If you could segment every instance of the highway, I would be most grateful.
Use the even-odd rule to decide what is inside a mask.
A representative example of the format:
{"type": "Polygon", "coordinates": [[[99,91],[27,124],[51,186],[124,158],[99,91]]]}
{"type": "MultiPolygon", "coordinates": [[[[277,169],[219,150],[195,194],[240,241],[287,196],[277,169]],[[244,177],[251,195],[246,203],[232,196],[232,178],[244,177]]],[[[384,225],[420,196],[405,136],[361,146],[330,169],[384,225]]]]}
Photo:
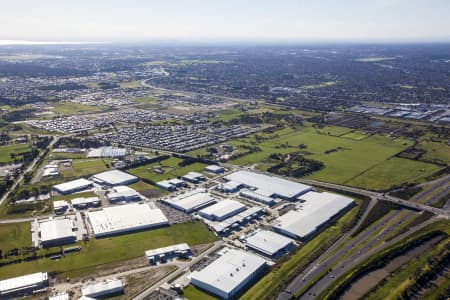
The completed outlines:
{"type": "MultiPolygon", "coordinates": [[[[10,188],[3,196],[0,200],[0,205],[2,205],[2,204],[17,187],[23,180],[24,178],[24,174],[32,171],[40,159],[43,158],[44,152],[45,151],[41,151],[28,167],[25,172],[22,173],[16,180],[10,188]]],[[[49,144],[46,149],[50,149],[59,139],[59,136],[54,136],[52,141],[49,144]]]]}
{"type": "MultiPolygon", "coordinates": [[[[408,211],[404,216],[399,219],[398,218],[402,210],[396,210],[386,215],[378,222],[366,229],[350,242],[329,256],[334,250],[328,250],[306,269],[294,279],[282,293],[280,293],[277,299],[284,300],[290,299],[295,292],[299,290],[310,281],[328,270],[339,261],[339,264],[333,267],[333,271],[325,275],[312,286],[300,299],[312,299],[337,278],[355,265],[371,255],[375,252],[390,245],[429,224],[437,220],[433,218],[409,230],[393,239],[388,242],[382,241],[394,230],[401,225],[412,220],[418,214],[413,211],[408,211]]],[[[450,180],[450,176],[446,176],[438,180],[432,182],[427,188],[410,199],[411,203],[416,203],[433,192],[440,187],[445,186],[444,191],[435,195],[427,201],[431,203],[438,200],[440,195],[447,190],[450,180]]],[[[336,249],[343,244],[344,240],[341,239],[333,245],[332,249],[336,249]]],[[[357,226],[350,232],[352,232],[359,226],[357,226]]]]}

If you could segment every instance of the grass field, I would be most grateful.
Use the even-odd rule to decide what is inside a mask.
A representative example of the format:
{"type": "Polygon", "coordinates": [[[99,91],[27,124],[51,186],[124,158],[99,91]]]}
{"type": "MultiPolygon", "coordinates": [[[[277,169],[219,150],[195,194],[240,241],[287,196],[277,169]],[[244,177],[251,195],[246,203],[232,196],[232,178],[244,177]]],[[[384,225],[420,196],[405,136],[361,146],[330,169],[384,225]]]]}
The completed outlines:
{"type": "Polygon", "coordinates": [[[319,248],[331,240],[335,239],[343,234],[343,228],[345,224],[349,224],[357,215],[358,207],[354,207],[338,220],[336,224],[329,227],[310,241],[305,244],[292,256],[278,267],[276,267],[269,273],[265,276],[244,294],[241,298],[242,300],[265,299],[272,299],[273,295],[280,287],[282,283],[284,283],[295,274],[297,270],[306,266],[310,258],[315,255],[319,248]]]}
{"type": "Polygon", "coordinates": [[[122,82],[119,84],[121,88],[130,88],[132,89],[141,87],[141,80],[136,80],[134,81],[122,82]]]}
{"type": "Polygon", "coordinates": [[[4,253],[8,250],[15,248],[30,247],[31,245],[31,226],[30,222],[25,222],[21,223],[0,224],[0,248],[4,253]]]}
{"type": "Polygon", "coordinates": [[[199,289],[191,285],[190,285],[184,289],[183,292],[183,296],[189,300],[212,300],[219,299],[215,297],[210,295],[199,289]]]}
{"type": "Polygon", "coordinates": [[[380,190],[387,187],[400,184],[404,182],[410,182],[408,183],[418,182],[428,176],[440,169],[441,167],[433,164],[412,160],[394,157],[379,164],[365,172],[355,178],[344,183],[353,186],[363,187],[367,189],[380,190]]]}
{"type": "Polygon", "coordinates": [[[29,151],[31,148],[29,144],[12,144],[10,145],[0,146],[0,163],[7,163],[13,161],[13,159],[11,159],[11,154],[16,154],[29,151]]]}
{"type": "Polygon", "coordinates": [[[142,166],[128,170],[129,173],[142,178],[156,182],[167,179],[172,179],[184,175],[190,171],[195,171],[199,172],[203,170],[206,164],[200,163],[195,163],[182,167],[177,164],[183,161],[181,159],[172,157],[159,163],[158,162],[142,166]],[[162,174],[156,173],[153,168],[159,166],[165,172],[162,174]]]}
{"type": "MultiPolygon", "coordinates": [[[[92,239],[86,243],[82,242],[77,243],[84,248],[78,253],[72,253],[59,260],[42,259],[35,261],[6,266],[2,267],[2,272],[0,272],[0,279],[22,275],[41,271],[52,272],[58,272],[62,278],[69,277],[78,277],[93,273],[97,268],[109,263],[123,261],[138,257],[143,256],[145,250],[156,248],[178,243],[185,242],[191,246],[211,242],[217,238],[209,231],[204,223],[200,222],[188,222],[152,230],[128,234],[109,238],[97,239],[92,239]]],[[[56,251],[51,248],[47,251],[56,251]]]]}
{"type": "MultiPolygon", "coordinates": [[[[362,140],[355,140],[331,135],[331,131],[326,128],[321,129],[318,131],[307,123],[306,126],[296,130],[285,130],[281,133],[276,132],[278,137],[260,142],[251,137],[228,142],[236,147],[241,144],[254,145],[260,147],[262,151],[250,154],[231,161],[231,163],[242,165],[255,165],[262,170],[267,169],[271,164],[267,165],[268,158],[271,153],[286,153],[300,151],[299,144],[305,144],[306,148],[300,150],[308,153],[306,157],[321,161],[325,164],[325,168],[308,176],[308,178],[318,180],[331,182],[341,184],[356,177],[371,168],[390,158],[394,155],[410,146],[413,142],[402,139],[392,139],[388,137],[380,135],[374,135],[362,140]]],[[[333,132],[339,134],[342,130],[339,128],[333,132]]]]}
{"type": "Polygon", "coordinates": [[[336,81],[326,81],[328,82],[324,82],[316,84],[307,85],[301,86],[301,89],[307,89],[305,90],[311,89],[315,89],[327,87],[333,86],[339,83],[336,81]]]}
{"type": "Polygon", "coordinates": [[[352,139],[357,140],[361,140],[369,136],[367,135],[363,132],[355,130],[340,136],[340,137],[352,139]]]}
{"type": "Polygon", "coordinates": [[[82,177],[84,176],[93,175],[93,174],[108,170],[110,168],[106,166],[109,165],[111,161],[110,159],[89,159],[87,160],[74,160],[72,163],[72,168],[63,169],[61,173],[62,173],[63,177],[68,178],[82,177]]]}
{"type": "Polygon", "coordinates": [[[447,164],[450,164],[450,146],[442,142],[425,141],[421,141],[416,147],[416,148],[421,149],[427,151],[422,155],[421,159],[429,161],[434,161],[447,164]]]}

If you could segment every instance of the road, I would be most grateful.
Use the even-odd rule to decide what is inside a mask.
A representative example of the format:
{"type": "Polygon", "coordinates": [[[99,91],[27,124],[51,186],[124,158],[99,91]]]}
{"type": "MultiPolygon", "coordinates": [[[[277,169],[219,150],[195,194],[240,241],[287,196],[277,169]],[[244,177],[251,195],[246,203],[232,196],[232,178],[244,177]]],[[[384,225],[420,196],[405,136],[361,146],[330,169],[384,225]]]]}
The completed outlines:
{"type": "Polygon", "coordinates": [[[178,268],[175,272],[173,272],[163,279],[153,285],[134,298],[134,300],[142,300],[146,298],[158,288],[165,283],[174,279],[178,277],[184,273],[189,270],[190,267],[198,262],[206,256],[216,251],[225,244],[220,240],[215,242],[214,246],[213,246],[202,253],[198,256],[193,259],[182,267],[178,268]]]}
{"type": "MultiPolygon", "coordinates": [[[[35,166],[44,155],[44,151],[41,151],[38,155],[31,163],[28,167],[16,180],[8,191],[4,194],[2,198],[0,198],[0,205],[2,204],[17,187],[23,180],[24,178],[24,174],[33,170],[35,166]]],[[[54,136],[52,141],[49,144],[46,149],[50,149],[59,139],[61,137],[57,136],[54,136]]]]}
{"type": "MultiPolygon", "coordinates": [[[[390,233],[401,225],[412,220],[418,214],[413,211],[409,211],[401,219],[397,218],[401,214],[401,210],[396,210],[384,216],[379,222],[365,230],[349,243],[328,257],[334,250],[328,250],[292,281],[284,291],[280,293],[277,299],[283,300],[290,299],[295,292],[299,290],[310,281],[320,275],[338,262],[340,263],[332,269],[334,270],[317,281],[300,299],[314,299],[318,294],[338,277],[364,259],[368,257],[376,251],[389,246],[395,242],[428,224],[435,221],[436,217],[415,227],[387,242],[383,242],[390,233]]],[[[438,180],[434,181],[422,191],[408,201],[416,203],[439,188],[446,185],[450,182],[450,176],[446,176],[438,180]]],[[[436,194],[427,201],[431,203],[438,200],[441,193],[436,194]]],[[[331,247],[335,249],[342,245],[345,239],[341,239],[331,247]]],[[[359,226],[357,226],[350,232],[352,232],[359,226]]]]}

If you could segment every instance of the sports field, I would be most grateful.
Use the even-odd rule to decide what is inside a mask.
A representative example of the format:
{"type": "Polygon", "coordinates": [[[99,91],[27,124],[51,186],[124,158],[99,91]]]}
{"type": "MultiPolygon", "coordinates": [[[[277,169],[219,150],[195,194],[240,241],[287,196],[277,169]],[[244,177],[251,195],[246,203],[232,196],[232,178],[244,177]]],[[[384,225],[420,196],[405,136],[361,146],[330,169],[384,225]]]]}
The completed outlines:
{"type": "MultiPolygon", "coordinates": [[[[76,253],[72,253],[59,260],[41,259],[35,261],[16,264],[2,267],[0,274],[1,279],[42,271],[51,272],[57,272],[62,278],[83,276],[90,274],[98,267],[111,263],[128,260],[137,257],[144,256],[144,251],[150,249],[166,246],[183,242],[187,243],[191,246],[206,243],[213,242],[216,238],[207,228],[205,224],[201,222],[187,222],[157,229],[145,231],[107,238],[99,239],[93,239],[85,243],[81,242],[77,243],[82,247],[82,251],[76,253]]],[[[51,248],[47,251],[52,252],[59,250],[59,247],[55,248],[51,248]]]]}

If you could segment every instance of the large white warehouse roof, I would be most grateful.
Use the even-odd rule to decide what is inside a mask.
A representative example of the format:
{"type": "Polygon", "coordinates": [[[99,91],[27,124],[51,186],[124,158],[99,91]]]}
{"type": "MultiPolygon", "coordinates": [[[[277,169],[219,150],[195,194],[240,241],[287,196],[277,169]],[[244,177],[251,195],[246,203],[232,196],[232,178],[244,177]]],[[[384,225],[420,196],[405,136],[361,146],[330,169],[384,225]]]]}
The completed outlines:
{"type": "Polygon", "coordinates": [[[191,273],[191,282],[195,285],[207,290],[223,298],[228,298],[236,293],[253,277],[266,265],[266,260],[258,256],[241,250],[231,249],[227,249],[227,252],[202,270],[191,273]]]}
{"type": "Polygon", "coordinates": [[[265,230],[257,231],[246,237],[245,242],[247,246],[255,250],[271,257],[278,253],[280,251],[286,248],[294,242],[294,240],[286,237],[282,235],[276,233],[272,231],[265,230]]]}
{"type": "Polygon", "coordinates": [[[70,193],[88,188],[88,187],[92,186],[92,182],[86,179],[82,178],[70,181],[53,186],[53,189],[61,193],[65,194],[70,193]]]}
{"type": "Polygon", "coordinates": [[[73,231],[74,225],[73,220],[69,219],[53,219],[46,221],[40,222],[39,225],[41,236],[41,240],[43,244],[49,243],[51,242],[55,242],[59,240],[71,239],[75,239],[77,234],[73,231]]]}
{"type": "Polygon", "coordinates": [[[263,195],[282,198],[287,199],[292,199],[298,196],[311,190],[313,187],[296,182],[291,181],[277,177],[246,171],[238,171],[224,177],[227,180],[235,183],[239,183],[243,186],[255,188],[257,193],[263,195]]]}
{"type": "Polygon", "coordinates": [[[124,288],[121,280],[117,279],[111,279],[106,281],[92,284],[81,288],[81,292],[83,296],[92,297],[99,297],[110,294],[117,293],[123,291],[124,288]]]}
{"type": "Polygon", "coordinates": [[[274,227],[284,233],[294,237],[302,239],[307,237],[318,229],[323,224],[340,212],[354,203],[352,199],[344,196],[326,192],[321,193],[315,192],[309,192],[298,198],[304,201],[296,210],[289,211],[289,212],[275,220],[274,227]]]}
{"type": "Polygon", "coordinates": [[[160,209],[153,209],[147,204],[129,204],[118,206],[108,207],[101,210],[87,212],[88,217],[95,235],[97,237],[121,233],[160,226],[168,224],[168,220],[167,219],[160,209]]]}
{"type": "Polygon", "coordinates": [[[30,289],[42,287],[48,280],[48,274],[40,272],[37,273],[21,276],[0,281],[0,296],[1,296],[30,289]]]}
{"type": "Polygon", "coordinates": [[[95,181],[100,183],[114,186],[117,185],[126,185],[135,182],[139,180],[136,176],[123,172],[119,170],[112,170],[104,172],[95,175],[91,178],[95,181]]]}
{"type": "Polygon", "coordinates": [[[245,205],[235,200],[225,199],[213,205],[203,209],[199,213],[203,216],[212,220],[222,220],[226,218],[237,214],[242,211],[246,209],[245,205]]]}
{"type": "Polygon", "coordinates": [[[216,201],[206,190],[202,189],[196,189],[196,190],[182,194],[176,197],[170,198],[163,201],[180,210],[184,211],[188,213],[195,211],[213,203],[216,201]]]}

